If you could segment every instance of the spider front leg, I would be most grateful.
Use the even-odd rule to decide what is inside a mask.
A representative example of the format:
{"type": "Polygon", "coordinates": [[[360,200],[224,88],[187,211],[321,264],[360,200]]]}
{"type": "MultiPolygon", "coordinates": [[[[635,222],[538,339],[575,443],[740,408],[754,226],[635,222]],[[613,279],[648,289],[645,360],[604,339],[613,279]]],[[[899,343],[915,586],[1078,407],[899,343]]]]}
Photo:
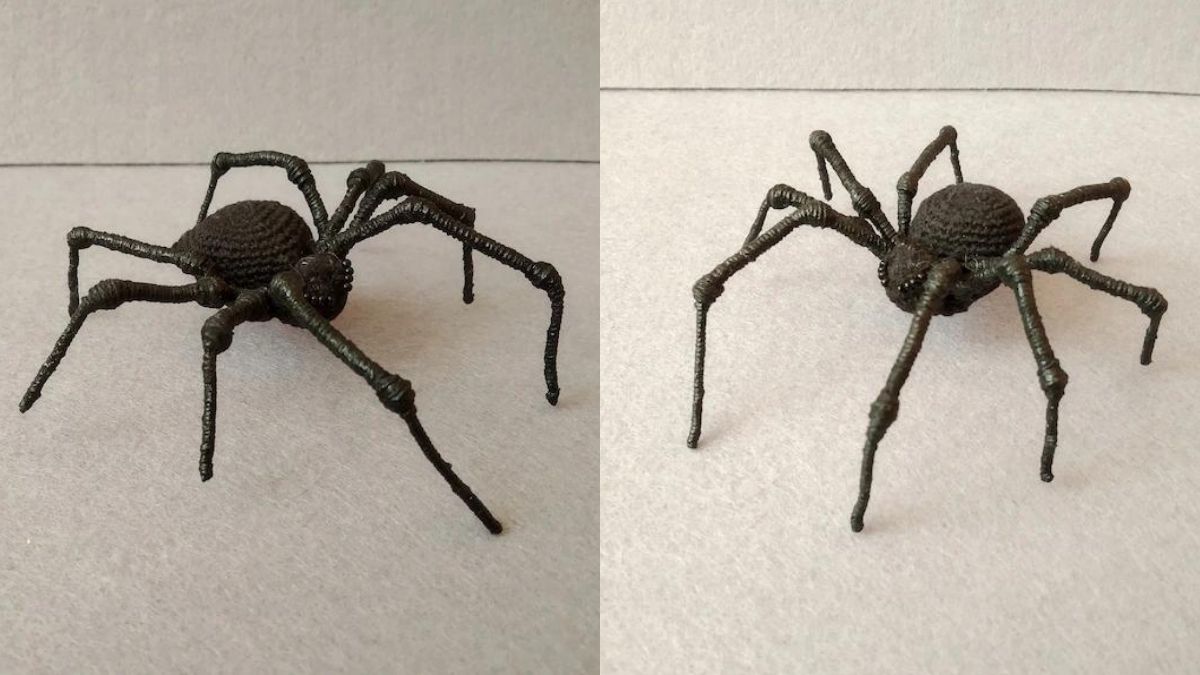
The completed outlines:
{"type": "MultiPolygon", "coordinates": [[[[441,211],[471,228],[474,227],[476,214],[474,209],[449,199],[420,185],[404,174],[392,171],[385,174],[371,185],[364,196],[358,210],[350,224],[350,228],[362,227],[374,214],[380,203],[385,200],[412,197],[423,199],[432,203],[441,211]]],[[[462,297],[465,304],[473,303],[473,268],[472,247],[465,242],[462,246],[463,276],[463,284],[462,297]]]]}
{"type": "Polygon", "coordinates": [[[269,294],[264,288],[241,292],[231,303],[206,320],[200,332],[203,350],[202,372],[204,388],[201,452],[199,467],[202,482],[211,479],[213,474],[213,459],[215,444],[215,422],[217,399],[216,358],[230,347],[235,327],[246,321],[270,318],[269,294]]]}
{"type": "Polygon", "coordinates": [[[546,333],[544,356],[544,375],[547,387],[546,398],[551,405],[556,405],[560,394],[557,372],[557,352],[560,333],[565,292],[560,274],[552,264],[545,262],[535,262],[514,249],[478,233],[472,226],[457,220],[442,211],[431,201],[415,197],[407,200],[369,221],[349,228],[323,243],[325,247],[343,258],[355,244],[398,225],[420,223],[428,225],[511,268],[521,272],[534,287],[546,293],[551,305],[550,323],[546,333]]]}
{"type": "Polygon", "coordinates": [[[142,301],[161,303],[182,303],[195,301],[210,307],[219,307],[234,296],[234,291],[225,283],[214,278],[203,278],[195,283],[173,286],[136,282],[118,279],[103,280],[92,287],[73,312],[67,327],[57,341],[48,357],[29,386],[19,405],[20,412],[25,412],[37,401],[47,380],[55,371],[87,317],[97,310],[115,309],[127,302],[142,301]]]}
{"type": "Polygon", "coordinates": [[[204,261],[196,255],[161,246],[150,244],[123,236],[94,230],[84,227],[76,227],[68,232],[67,239],[69,250],[68,279],[69,301],[68,312],[73,316],[79,303],[78,284],[79,251],[94,245],[131,256],[152,261],[173,264],[186,274],[198,275],[203,271],[204,261]]]}
{"type": "Polygon", "coordinates": [[[1024,255],[1005,255],[995,269],[1003,283],[1013,290],[1025,332],[1038,368],[1038,375],[1041,387],[1047,399],[1047,406],[1044,441],[1040,470],[1041,479],[1047,483],[1053,480],[1052,467],[1058,439],[1058,408],[1069,379],[1067,374],[1061,367],[1050,345],[1043,322],[1037,309],[1032,282],[1031,266],[1024,255]]]}
{"type": "Polygon", "coordinates": [[[872,191],[857,180],[834,143],[829,133],[818,129],[810,134],[810,146],[816,155],[819,175],[822,185],[824,198],[828,200],[832,198],[832,193],[827,164],[831,165],[850,197],[855,211],[874,225],[880,236],[889,241],[895,237],[895,231],[872,191]]]}
{"type": "Polygon", "coordinates": [[[950,159],[957,184],[962,184],[963,178],[957,144],[957,133],[954,127],[947,125],[940,130],[938,137],[927,146],[918,157],[909,171],[902,174],[897,183],[898,199],[898,230],[902,236],[907,234],[911,218],[911,209],[920,179],[942,150],[948,147],[950,151],[950,159]]]}
{"type": "Polygon", "coordinates": [[[725,283],[732,275],[752,262],[801,225],[833,229],[881,258],[886,246],[865,219],[849,217],[839,213],[829,206],[787,185],[777,185],[769,191],[756,221],[758,229],[769,208],[777,209],[791,206],[797,209],[760,236],[754,228],[741,249],[697,281],[693,288],[696,310],[696,336],[692,415],[687,444],[691,449],[697,446],[702,424],[707,315],[709,308],[723,292],[725,283]]]}
{"type": "Polygon", "coordinates": [[[502,526],[472,491],[453,471],[450,464],[443,459],[429,439],[416,414],[415,395],[409,381],[386,370],[368,357],[352,342],[342,334],[304,300],[303,289],[304,282],[297,272],[288,271],[276,276],[269,286],[270,296],[280,310],[293,322],[309,331],[336,356],[370,385],[383,405],[403,419],[422,452],[452,489],[492,534],[500,534],[502,526]]]}
{"type": "Polygon", "coordinates": [[[936,264],[930,269],[922,294],[913,311],[913,318],[909,331],[881,392],[871,407],[866,441],[864,445],[860,479],[859,494],[851,515],[851,527],[854,532],[860,532],[863,528],[863,518],[870,498],[875,454],[880,442],[898,415],[900,391],[907,379],[921,347],[929,324],[955,280],[961,274],[962,268],[953,258],[936,264]]]}
{"type": "Polygon", "coordinates": [[[1160,322],[1168,306],[1167,299],[1155,289],[1133,285],[1102,274],[1084,266],[1061,250],[1051,247],[1025,256],[1029,266],[1033,269],[1052,273],[1064,273],[1089,287],[1134,303],[1149,318],[1150,322],[1145,334],[1140,359],[1142,365],[1150,365],[1160,322]]]}
{"type": "Polygon", "coordinates": [[[1030,214],[1019,238],[1006,253],[1007,255],[1024,253],[1039,233],[1060,216],[1064,209],[1086,202],[1104,199],[1112,199],[1113,204],[1103,225],[1092,245],[1089,259],[1094,262],[1098,260],[1102,246],[1118,215],[1124,201],[1128,198],[1131,188],[1127,180],[1120,177],[1116,177],[1105,183],[1088,185],[1075,188],[1066,192],[1038,199],[1030,210],[1030,214]]]}

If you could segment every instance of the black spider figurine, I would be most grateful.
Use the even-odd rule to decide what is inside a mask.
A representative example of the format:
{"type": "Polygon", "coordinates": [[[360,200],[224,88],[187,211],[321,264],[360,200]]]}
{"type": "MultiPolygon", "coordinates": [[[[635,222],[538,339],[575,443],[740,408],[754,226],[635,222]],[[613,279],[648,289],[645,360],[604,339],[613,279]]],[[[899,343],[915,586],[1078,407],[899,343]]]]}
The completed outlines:
{"type": "Polygon", "coordinates": [[[418,419],[411,383],[374,362],[330,323],[344,308],[354,275],[347,255],[353,246],[396,225],[421,222],[463,243],[464,303],[473,302],[473,249],[523,273],[534,287],[547,293],[552,308],[543,359],[548,401],[556,405],[559,394],[556,360],[564,297],[562,278],[550,263],[533,261],[518,252],[474,231],[475,210],[438,195],[374,160],[348,174],[346,194],[334,214],[329,217],[306,162],[292,155],[266,151],[237,154],[218,153],[211,163],[211,180],[195,226],[168,248],[78,226],[69,232],[69,324],[19,403],[22,413],[31,408],[85,320],[95,310],[113,309],[129,301],[168,303],[194,302],[218,310],[202,326],[204,399],[199,469],[203,481],[212,478],[216,404],[216,357],[230,346],[235,327],[246,321],[264,321],[273,318],[306,329],[369,384],[385,407],[401,416],[425,456],[490,532],[498,535],[503,527],[435,449],[418,419]],[[318,236],[315,241],[307,223],[293,209],[272,201],[241,201],[207,214],[219,178],[232,167],[267,166],[283,168],[306,199],[318,236]],[[93,245],[145,259],[172,264],[196,278],[196,283],[172,286],[113,279],[98,282],[81,300],[78,296],[78,251],[93,245]],[[374,215],[382,200],[401,199],[399,204],[379,215],[374,215]],[[344,230],[343,226],[357,202],[359,208],[344,230]]]}
{"type": "Polygon", "coordinates": [[[898,229],[894,229],[871,191],[858,182],[826,131],[815,131],[810,136],[826,201],[832,197],[826,162],[830,163],[850,197],[858,217],[849,217],[787,185],[776,185],[768,193],[741,249],[696,282],[694,288],[697,322],[692,418],[688,446],[695,449],[701,432],[706,321],[709,307],[721,294],[728,279],[801,225],[834,229],[879,258],[878,278],[891,302],[914,316],[908,334],[880,394],[871,407],[862,463],[859,494],[851,516],[852,531],[861,531],[870,493],[875,452],[888,427],[897,418],[900,390],[907,379],[933,314],[951,315],[967,310],[972,303],[1003,284],[1012,288],[1048,403],[1040,472],[1043,481],[1050,482],[1057,439],[1058,405],[1069,380],[1052,350],[1034,300],[1032,270],[1065,274],[1094,289],[1135,303],[1150,319],[1141,353],[1141,363],[1149,365],[1160,321],[1168,303],[1156,289],[1132,285],[1091,270],[1056,248],[1046,248],[1031,254],[1024,253],[1036,236],[1066,208],[1091,200],[1112,199],[1113,206],[1091,249],[1091,261],[1097,260],[1103,242],[1131,188],[1123,177],[1037,199],[1027,219],[1013,199],[995,187],[963,182],[954,127],[945,126],[898,182],[898,229]],[[912,217],[911,206],[921,177],[939,153],[947,147],[957,182],[930,195],[912,217]],[[773,228],[761,231],[769,210],[795,208],[773,228]]]}

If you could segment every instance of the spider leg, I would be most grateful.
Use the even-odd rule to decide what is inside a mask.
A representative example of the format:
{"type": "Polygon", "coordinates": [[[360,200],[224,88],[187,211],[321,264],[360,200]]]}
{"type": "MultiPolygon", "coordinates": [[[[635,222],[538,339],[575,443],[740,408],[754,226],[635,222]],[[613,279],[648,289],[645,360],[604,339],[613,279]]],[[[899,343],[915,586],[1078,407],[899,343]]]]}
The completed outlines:
{"type": "Polygon", "coordinates": [[[1140,361],[1143,365],[1148,365],[1151,361],[1160,321],[1168,306],[1166,299],[1156,289],[1133,285],[1102,274],[1084,266],[1061,250],[1050,247],[1025,256],[1031,269],[1052,273],[1064,273],[1087,286],[1134,303],[1151,319],[1144,338],[1140,361]]]}
{"type": "MultiPolygon", "coordinates": [[[[385,200],[414,197],[426,200],[434,204],[439,210],[473,229],[476,215],[473,208],[453,201],[420,185],[402,173],[393,171],[385,174],[366,191],[358,210],[348,227],[352,229],[362,227],[366,221],[373,217],[380,203],[385,200]]],[[[473,301],[473,266],[472,249],[469,244],[463,242],[462,251],[464,282],[462,294],[464,303],[469,304],[473,301]]]]}
{"type": "Polygon", "coordinates": [[[68,277],[69,303],[68,310],[73,315],[79,303],[78,284],[79,251],[94,245],[138,258],[172,264],[187,274],[198,275],[204,271],[205,261],[197,255],[143,242],[119,235],[92,230],[86,227],[76,227],[68,232],[67,239],[69,250],[68,277]]]}
{"type": "Polygon", "coordinates": [[[913,200],[917,191],[918,183],[926,171],[942,150],[948,147],[950,151],[950,159],[957,183],[963,183],[963,178],[956,139],[957,133],[954,127],[947,125],[940,130],[938,137],[921,152],[909,171],[902,174],[897,183],[898,199],[898,230],[901,235],[906,235],[911,221],[911,209],[913,200]]]}
{"type": "Polygon", "coordinates": [[[561,277],[552,264],[545,262],[535,262],[513,249],[479,233],[470,225],[455,219],[439,209],[435,203],[418,197],[412,197],[367,222],[352,226],[326,241],[325,246],[343,258],[354,245],[394,226],[412,223],[426,224],[462,242],[464,246],[480,252],[523,274],[534,287],[546,292],[551,304],[551,314],[544,350],[544,375],[547,386],[546,398],[553,406],[557,403],[560,392],[557,375],[557,352],[563,308],[564,289],[561,277]]]}
{"type": "Polygon", "coordinates": [[[58,366],[87,317],[95,311],[100,310],[114,309],[127,302],[134,301],[143,301],[159,303],[182,303],[194,301],[208,307],[219,307],[234,296],[233,289],[217,279],[205,277],[194,283],[174,286],[136,282],[118,279],[108,279],[98,283],[90,289],[73,313],[67,327],[57,341],[48,357],[29,386],[19,405],[20,412],[26,412],[41,395],[42,388],[58,366]]]}
{"type": "Polygon", "coordinates": [[[1041,479],[1047,483],[1053,480],[1052,467],[1058,438],[1058,408],[1069,380],[1067,373],[1063,370],[1050,345],[1043,322],[1037,309],[1032,280],[1031,265],[1025,256],[1018,254],[1003,256],[995,270],[1005,285],[1013,289],[1023,326],[1037,365],[1040,385],[1047,398],[1047,405],[1044,442],[1040,468],[1041,479]]]}
{"type": "Polygon", "coordinates": [[[895,231],[872,191],[864,186],[857,180],[834,143],[829,133],[818,129],[810,134],[810,146],[816,155],[819,175],[822,185],[825,200],[833,198],[827,166],[830,164],[848,193],[855,211],[874,225],[880,235],[889,242],[895,237],[895,231]]]}
{"type": "Polygon", "coordinates": [[[320,233],[320,237],[324,238],[340,231],[349,215],[363,193],[385,173],[385,164],[376,160],[371,160],[366,166],[354,169],[347,177],[347,191],[342,201],[329,219],[327,231],[320,233]]]}
{"type": "Polygon", "coordinates": [[[1064,209],[1086,202],[1103,199],[1112,199],[1113,203],[1107,218],[1092,245],[1089,259],[1094,262],[1098,260],[1102,244],[1110,231],[1124,201],[1129,197],[1130,185],[1125,178],[1116,177],[1107,182],[1078,187],[1062,193],[1040,198],[1035,203],[1019,238],[1005,254],[1024,253],[1039,233],[1058,217],[1064,209]]]}
{"type": "Polygon", "coordinates": [[[270,317],[269,294],[264,288],[239,293],[233,301],[206,320],[200,333],[203,349],[202,371],[204,387],[201,452],[199,468],[202,481],[208,481],[213,475],[213,459],[215,444],[215,421],[217,401],[216,359],[218,355],[230,347],[234,330],[238,325],[247,321],[264,319],[270,317]]]}
{"type": "Polygon", "coordinates": [[[956,260],[948,259],[935,265],[929,272],[922,294],[913,311],[913,319],[896,361],[881,392],[871,407],[861,469],[859,493],[851,515],[851,527],[854,532],[860,532],[863,528],[863,517],[870,498],[875,454],[879,443],[898,415],[900,391],[909,375],[921,346],[929,324],[955,280],[962,271],[956,260]]]}
{"type": "Polygon", "coordinates": [[[196,223],[205,220],[219,179],[231,168],[262,166],[285,168],[289,180],[296,185],[303,195],[312,215],[314,226],[320,234],[327,226],[328,216],[322,199],[317,190],[315,181],[306,162],[296,156],[272,151],[255,151],[243,153],[233,153],[219,152],[212,158],[210,183],[196,223]]]}
{"type": "Polygon", "coordinates": [[[352,342],[342,334],[304,300],[303,281],[297,273],[289,271],[277,275],[272,281],[269,288],[271,298],[290,320],[309,331],[324,345],[372,387],[383,405],[403,419],[423,453],[455,493],[469,508],[491,533],[500,534],[502,526],[472,491],[453,471],[450,464],[443,459],[429,439],[416,414],[415,395],[409,381],[386,370],[368,357],[352,342]]]}
{"type": "Polygon", "coordinates": [[[742,248],[696,282],[693,288],[696,310],[696,335],[692,415],[687,445],[695,449],[701,432],[704,389],[704,374],[707,315],[709,308],[723,292],[725,283],[731,276],[751,263],[801,225],[833,229],[878,256],[883,256],[884,245],[866,219],[842,215],[828,205],[785,185],[777,185],[770,190],[759,213],[759,218],[742,248]],[[795,211],[761,235],[756,231],[769,208],[783,208],[787,206],[796,207],[795,211]]]}

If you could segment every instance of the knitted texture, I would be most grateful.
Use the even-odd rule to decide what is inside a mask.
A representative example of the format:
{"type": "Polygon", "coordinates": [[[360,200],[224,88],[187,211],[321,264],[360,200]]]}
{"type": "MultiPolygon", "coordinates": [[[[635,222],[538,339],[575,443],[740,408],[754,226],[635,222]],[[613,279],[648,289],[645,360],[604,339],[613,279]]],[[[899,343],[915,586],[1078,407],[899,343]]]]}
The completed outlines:
{"type": "Polygon", "coordinates": [[[293,209],[274,201],[242,201],[224,207],[211,214],[183,235],[172,247],[177,251],[193,253],[206,258],[211,266],[210,272],[235,286],[248,289],[265,287],[275,275],[291,268],[294,263],[314,250],[314,240],[307,224],[293,209]]]}
{"type": "Polygon", "coordinates": [[[933,193],[921,203],[911,225],[909,236],[913,242],[942,257],[954,257],[962,260],[973,257],[1000,256],[1017,240],[1024,226],[1024,214],[1015,201],[1005,193],[991,186],[971,183],[961,183],[945,187],[933,193]]]}

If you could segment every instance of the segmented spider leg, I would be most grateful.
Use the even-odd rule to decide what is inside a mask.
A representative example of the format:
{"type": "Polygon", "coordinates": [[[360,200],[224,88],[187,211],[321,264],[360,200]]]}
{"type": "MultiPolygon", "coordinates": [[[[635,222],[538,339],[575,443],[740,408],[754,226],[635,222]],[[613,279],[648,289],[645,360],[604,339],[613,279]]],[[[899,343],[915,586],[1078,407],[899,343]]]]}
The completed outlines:
{"type": "Polygon", "coordinates": [[[397,225],[416,223],[429,225],[468,246],[522,273],[535,288],[546,292],[551,304],[551,315],[544,349],[544,375],[547,386],[546,398],[552,406],[557,403],[560,391],[557,374],[557,352],[563,309],[564,289],[561,277],[552,264],[545,262],[534,262],[516,250],[478,233],[473,227],[455,219],[439,209],[434,203],[419,197],[412,197],[371,220],[349,228],[328,240],[324,245],[343,258],[355,244],[397,225]]]}
{"type": "Polygon", "coordinates": [[[217,405],[217,381],[216,364],[217,356],[227,350],[231,345],[234,329],[243,322],[270,318],[269,295],[265,289],[256,289],[238,294],[231,304],[223,308],[206,320],[201,330],[201,338],[203,350],[202,370],[204,389],[201,450],[199,468],[202,481],[208,481],[213,475],[213,460],[215,445],[215,421],[217,405]]]}
{"type": "Polygon", "coordinates": [[[899,394],[911,371],[933,315],[937,312],[950,287],[961,272],[961,267],[953,258],[936,263],[930,270],[922,294],[915,307],[909,331],[881,392],[871,407],[861,469],[859,493],[851,515],[851,527],[854,532],[860,532],[863,528],[863,518],[870,499],[875,455],[880,442],[897,417],[899,408],[899,394]]]}
{"type": "Polygon", "coordinates": [[[1032,282],[1031,266],[1024,255],[1004,255],[996,269],[1003,283],[1013,289],[1024,329],[1038,367],[1038,375],[1041,387],[1047,398],[1046,420],[1044,442],[1040,468],[1041,479],[1047,483],[1053,480],[1052,468],[1058,437],[1058,408],[1069,380],[1067,373],[1063,370],[1050,345],[1043,322],[1037,309],[1032,282]]]}
{"type": "Polygon", "coordinates": [[[1151,361],[1160,322],[1168,306],[1167,299],[1154,288],[1137,286],[1105,275],[1084,266],[1063,251],[1050,247],[1025,256],[1031,269],[1052,273],[1064,273],[1087,286],[1134,303],[1150,320],[1144,339],[1140,357],[1141,364],[1148,365],[1151,361]]]}
{"type": "Polygon", "coordinates": [[[1090,260],[1094,262],[1098,260],[1101,248],[1116,219],[1124,202],[1129,196],[1131,188],[1127,180],[1120,177],[1116,177],[1105,183],[1088,185],[1075,188],[1066,192],[1041,198],[1036,201],[1019,238],[1006,253],[1006,255],[1025,252],[1039,233],[1060,216],[1064,209],[1086,202],[1103,199],[1112,199],[1113,203],[1109,213],[1091,248],[1090,260]]]}
{"type": "Polygon", "coordinates": [[[872,191],[861,184],[854,175],[837,148],[828,132],[818,129],[810,134],[810,146],[816,155],[819,173],[825,200],[832,199],[832,193],[827,165],[831,165],[850,197],[853,207],[858,214],[871,222],[885,241],[890,242],[895,236],[895,231],[872,191]]]}
{"type": "MultiPolygon", "coordinates": [[[[404,174],[393,171],[385,174],[369,188],[363,198],[358,210],[350,224],[350,228],[362,227],[367,220],[373,217],[380,203],[385,200],[417,197],[433,203],[441,211],[469,227],[474,228],[476,214],[473,208],[453,201],[420,185],[404,174]]],[[[464,242],[462,249],[464,280],[462,295],[464,303],[469,304],[473,301],[473,266],[472,247],[464,242]]]]}
{"type": "MultiPolygon", "coordinates": [[[[707,315],[709,308],[723,292],[725,282],[735,273],[748,265],[801,225],[833,229],[878,256],[882,255],[883,243],[865,219],[842,215],[829,206],[785,185],[776,185],[768,194],[763,207],[780,208],[793,205],[797,209],[761,235],[753,230],[742,248],[696,282],[693,289],[697,312],[692,415],[687,447],[696,448],[701,431],[701,422],[703,407],[707,315]]],[[[765,211],[760,210],[760,214],[765,218],[765,211]]]]}
{"type": "Polygon", "coordinates": [[[73,315],[79,303],[78,288],[79,251],[95,245],[117,252],[152,261],[173,264],[187,274],[198,275],[204,271],[204,260],[193,254],[143,242],[119,235],[92,230],[86,227],[75,227],[66,234],[69,251],[68,278],[69,300],[69,314],[73,315]]]}
{"type": "Polygon", "coordinates": [[[56,369],[88,316],[98,310],[114,309],[127,302],[134,301],[145,301],[159,303],[182,303],[196,301],[206,306],[218,307],[233,296],[233,290],[221,281],[210,278],[204,278],[195,283],[173,286],[136,282],[118,279],[108,279],[98,283],[90,289],[73,313],[67,327],[56,342],[50,354],[36,375],[19,404],[20,411],[25,412],[37,401],[46,382],[56,369]]]}
{"type": "Polygon", "coordinates": [[[357,203],[362,194],[384,174],[386,165],[376,160],[371,160],[366,166],[354,169],[347,177],[347,191],[342,201],[329,219],[327,229],[319,234],[322,239],[337,233],[344,225],[351,211],[357,203]]]}
{"type": "Polygon", "coordinates": [[[428,437],[416,414],[415,395],[410,382],[386,370],[368,357],[352,342],[342,334],[304,300],[302,279],[296,272],[284,272],[274,278],[269,287],[271,297],[293,322],[309,331],[336,356],[369,384],[385,407],[401,416],[423,453],[451,488],[492,534],[500,534],[502,526],[473,492],[453,471],[451,465],[442,458],[428,437]]]}
{"type": "Polygon", "coordinates": [[[229,169],[256,166],[282,168],[286,170],[289,181],[296,185],[303,195],[312,215],[314,226],[320,234],[327,228],[328,217],[326,209],[307,163],[298,157],[292,155],[271,151],[254,151],[243,153],[218,152],[212,159],[210,182],[197,219],[197,224],[206,217],[219,180],[229,169]]]}
{"type": "Polygon", "coordinates": [[[909,171],[902,174],[897,183],[898,199],[898,230],[901,235],[906,235],[911,221],[911,207],[920,181],[926,171],[942,150],[948,147],[950,151],[950,159],[957,184],[964,182],[959,159],[959,153],[956,141],[957,133],[953,126],[946,125],[940,130],[938,137],[921,152],[909,171]]]}
{"type": "MultiPolygon", "coordinates": [[[[747,236],[743,243],[743,248],[758,237],[764,225],[766,217],[771,209],[777,210],[792,207],[799,207],[810,202],[819,203],[810,196],[785,184],[777,184],[769,190],[762,204],[747,236]]],[[[841,219],[834,227],[857,244],[868,249],[878,258],[882,258],[887,252],[887,243],[877,235],[868,222],[860,218],[856,219],[836,214],[841,219]]]]}

